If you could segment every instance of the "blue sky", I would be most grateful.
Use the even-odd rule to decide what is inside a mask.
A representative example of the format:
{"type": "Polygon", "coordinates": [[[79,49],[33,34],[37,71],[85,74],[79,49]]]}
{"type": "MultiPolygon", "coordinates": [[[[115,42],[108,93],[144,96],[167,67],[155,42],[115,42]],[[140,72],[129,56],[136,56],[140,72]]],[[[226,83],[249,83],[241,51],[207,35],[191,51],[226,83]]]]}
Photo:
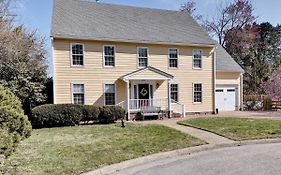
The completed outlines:
{"type": "MultiPolygon", "coordinates": [[[[39,34],[45,37],[47,42],[48,57],[49,71],[49,75],[52,75],[52,59],[50,39],[50,31],[52,10],[52,6],[53,0],[21,0],[23,1],[18,1],[19,3],[15,9],[18,15],[17,20],[18,23],[24,23],[24,25],[32,30],[37,30],[39,34]]],[[[259,17],[257,22],[269,22],[275,25],[277,24],[281,24],[281,16],[279,12],[281,5],[281,1],[277,0],[252,0],[253,5],[255,10],[255,14],[259,17]]],[[[100,0],[101,2],[119,4],[123,4],[127,5],[145,7],[165,9],[178,10],[183,3],[187,0],[100,0]]],[[[219,5],[232,0],[195,0],[197,4],[197,9],[199,13],[204,15],[211,16],[215,14],[215,10],[211,10],[219,5]]]]}

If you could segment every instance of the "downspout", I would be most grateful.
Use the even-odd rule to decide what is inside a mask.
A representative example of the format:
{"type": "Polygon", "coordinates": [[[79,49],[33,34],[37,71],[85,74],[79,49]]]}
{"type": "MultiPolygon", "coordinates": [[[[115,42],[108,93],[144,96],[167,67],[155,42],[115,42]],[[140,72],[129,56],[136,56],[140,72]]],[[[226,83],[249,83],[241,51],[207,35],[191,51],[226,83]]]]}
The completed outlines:
{"type": "Polygon", "coordinates": [[[216,90],[216,54],[217,46],[214,47],[213,60],[213,114],[216,114],[216,98],[215,94],[216,90]]]}

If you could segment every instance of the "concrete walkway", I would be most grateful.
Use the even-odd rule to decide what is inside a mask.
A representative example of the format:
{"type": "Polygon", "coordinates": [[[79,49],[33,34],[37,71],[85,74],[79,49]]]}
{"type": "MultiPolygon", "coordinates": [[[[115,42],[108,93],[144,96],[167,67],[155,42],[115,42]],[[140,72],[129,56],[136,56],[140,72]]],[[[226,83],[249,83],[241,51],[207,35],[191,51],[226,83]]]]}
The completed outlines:
{"type": "Polygon", "coordinates": [[[184,119],[168,119],[166,120],[148,121],[141,122],[139,123],[148,124],[159,124],[175,129],[187,134],[191,135],[205,141],[210,144],[223,144],[234,143],[234,141],[224,137],[214,134],[210,132],[205,131],[191,127],[185,126],[183,126],[176,123],[184,119]]]}

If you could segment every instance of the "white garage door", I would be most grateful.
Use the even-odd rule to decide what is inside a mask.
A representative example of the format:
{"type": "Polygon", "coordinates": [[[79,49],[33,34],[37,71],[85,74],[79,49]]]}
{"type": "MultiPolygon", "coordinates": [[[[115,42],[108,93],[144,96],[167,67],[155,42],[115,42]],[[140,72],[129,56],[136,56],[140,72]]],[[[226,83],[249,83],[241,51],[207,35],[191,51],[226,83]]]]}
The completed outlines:
{"type": "Polygon", "coordinates": [[[221,111],[235,111],[236,109],[236,100],[237,95],[236,88],[234,87],[217,87],[216,90],[216,108],[218,108],[220,112],[221,111]]]}

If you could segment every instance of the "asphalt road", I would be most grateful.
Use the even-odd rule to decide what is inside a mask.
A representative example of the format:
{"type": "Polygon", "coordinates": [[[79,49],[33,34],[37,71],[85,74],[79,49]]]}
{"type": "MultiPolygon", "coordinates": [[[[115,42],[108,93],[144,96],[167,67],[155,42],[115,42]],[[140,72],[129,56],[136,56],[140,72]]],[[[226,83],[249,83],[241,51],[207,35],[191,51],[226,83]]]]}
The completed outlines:
{"type": "Polygon", "coordinates": [[[281,142],[276,144],[272,144],[250,145],[238,147],[226,148],[202,152],[190,155],[180,156],[175,157],[163,160],[159,160],[154,162],[144,162],[143,164],[123,170],[115,174],[122,175],[281,175],[281,142]]]}

